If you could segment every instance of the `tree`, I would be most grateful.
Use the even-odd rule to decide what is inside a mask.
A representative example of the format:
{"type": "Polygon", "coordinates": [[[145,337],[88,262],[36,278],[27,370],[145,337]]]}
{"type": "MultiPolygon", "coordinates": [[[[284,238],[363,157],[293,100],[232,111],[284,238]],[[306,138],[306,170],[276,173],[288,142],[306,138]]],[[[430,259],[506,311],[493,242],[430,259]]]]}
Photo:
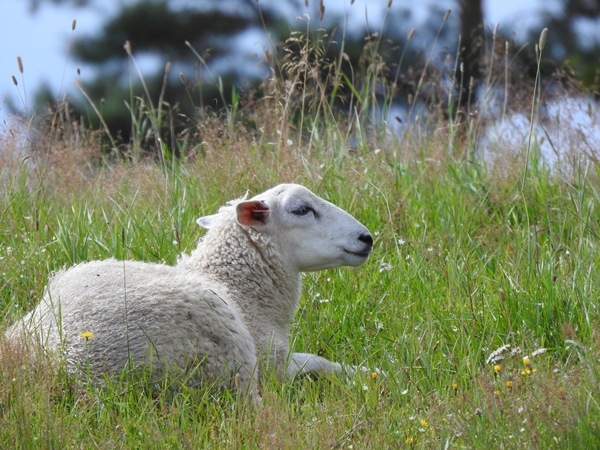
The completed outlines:
{"type": "MultiPolygon", "coordinates": [[[[278,52],[281,48],[279,44],[289,38],[294,28],[306,31],[305,24],[294,20],[304,10],[304,2],[289,0],[265,6],[255,0],[232,0],[225,2],[210,0],[200,6],[192,2],[183,5],[169,0],[140,0],[135,3],[125,5],[118,14],[104,25],[98,36],[77,40],[73,48],[73,55],[80,61],[97,66],[97,76],[82,87],[91,98],[100,103],[99,108],[109,129],[127,143],[130,133],[132,110],[137,110],[136,96],[143,97],[146,89],[154,99],[163,98],[178,113],[176,117],[194,117],[196,111],[206,105],[220,107],[232,101],[232,87],[246,77],[255,83],[268,72],[257,72],[257,61],[244,60],[234,41],[243,33],[253,30],[270,36],[271,52],[278,52]],[[161,62],[154,72],[144,74],[145,89],[141,85],[135,68],[123,46],[128,41],[134,58],[148,55],[161,62]],[[167,61],[171,63],[171,73],[166,76],[163,70],[167,61]],[[218,82],[212,79],[211,70],[219,77],[218,82]],[[232,65],[219,63],[233,60],[232,65]]],[[[319,34],[328,34],[324,58],[332,62],[340,59],[342,46],[346,58],[342,62],[346,72],[350,73],[349,64],[359,68],[366,30],[349,32],[342,41],[340,29],[343,17],[328,12],[326,23],[312,19],[310,28],[328,28],[319,34]]],[[[397,25],[387,35],[394,38],[407,31],[397,25]]],[[[318,17],[318,3],[313,2],[311,6],[314,16],[318,17]]],[[[300,54],[303,49],[290,45],[287,50],[300,54]]],[[[390,50],[390,61],[397,61],[397,54],[390,50]]],[[[396,13],[401,17],[405,10],[396,8],[396,13]]],[[[86,116],[92,120],[95,114],[91,113],[86,116]]],[[[75,0],[48,0],[66,2],[75,0]]],[[[79,104],[79,109],[83,110],[85,105],[79,104]]]]}
{"type": "MultiPolygon", "coordinates": [[[[460,45],[458,58],[459,62],[455,75],[455,88],[457,92],[457,97],[458,106],[468,111],[472,105],[476,102],[476,90],[480,79],[482,60],[484,53],[484,40],[483,17],[481,0],[459,0],[460,12],[460,45]]],[[[458,109],[455,113],[459,113],[458,109]]]]}
{"type": "Polygon", "coordinates": [[[73,52],[79,61],[98,66],[96,78],[83,86],[92,99],[102,99],[102,114],[110,130],[120,135],[123,141],[127,142],[130,134],[131,117],[139,107],[135,97],[143,97],[146,89],[153,100],[163,99],[182,116],[193,117],[196,108],[217,97],[221,102],[231,98],[231,88],[236,77],[244,73],[239,64],[220,74],[222,88],[219,96],[216,84],[205,84],[198,98],[192,85],[205,75],[211,61],[232,53],[231,42],[235,36],[253,27],[270,26],[278,17],[270,10],[260,11],[253,0],[240,0],[236,2],[237,8],[226,8],[216,2],[211,2],[200,8],[176,8],[166,0],[143,0],[124,6],[118,15],[106,23],[98,36],[75,41],[73,52]],[[129,59],[132,55],[136,59],[149,54],[154,61],[159,61],[158,66],[153,72],[143,74],[143,81],[129,59]],[[167,62],[179,72],[167,74],[162,71],[167,62]],[[195,57],[193,51],[202,53],[202,61],[195,57]],[[125,42],[129,43],[130,55],[124,48],[125,42]]]}

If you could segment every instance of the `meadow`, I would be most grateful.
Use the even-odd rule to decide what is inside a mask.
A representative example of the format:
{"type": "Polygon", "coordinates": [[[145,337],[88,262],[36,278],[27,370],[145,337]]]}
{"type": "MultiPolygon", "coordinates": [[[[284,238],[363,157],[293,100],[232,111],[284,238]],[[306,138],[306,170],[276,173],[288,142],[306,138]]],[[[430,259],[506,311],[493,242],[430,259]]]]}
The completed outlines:
{"type": "MultiPolygon", "coordinates": [[[[353,78],[343,78],[333,63],[322,82],[326,66],[317,56],[322,42],[294,36],[307,58],[280,60],[259,101],[235,97],[221,113],[200,112],[184,134],[169,133],[168,113],[144,91],[131,109],[135,140],[125,146],[103,130],[90,130],[68,115],[68,103],[40,120],[12,122],[0,133],[0,331],[5,329],[40,301],[49,274],[79,262],[109,257],[175,263],[178,254],[191,252],[202,234],[194,221],[249,190],[251,196],[281,182],[297,182],[350,212],[373,232],[376,248],[365,266],[305,274],[301,304],[290,332],[294,351],[311,352],[339,362],[369,368],[351,375],[281,381],[268,372],[261,385],[262,404],[253,406],[236,391],[192,390],[171,379],[153,383],[138,373],[126,373],[101,387],[66,375],[64,365],[32,349],[18,348],[0,339],[0,448],[595,448],[600,439],[600,315],[597,296],[600,230],[598,161],[574,148],[561,150],[572,157],[559,168],[543,163],[538,136],[522,140],[519,147],[496,145],[490,158],[478,151],[478,139],[486,125],[475,113],[461,123],[415,108],[411,122],[398,134],[386,120],[373,121],[374,111],[385,108],[395,86],[387,84],[372,44],[365,46],[372,62],[353,78]],[[351,86],[351,103],[343,113],[332,101],[343,82],[351,86]],[[383,92],[383,107],[372,100],[383,92]],[[178,149],[165,145],[167,133],[178,149]],[[33,360],[26,357],[28,350],[39,355],[33,360]]],[[[520,80],[518,103],[535,122],[540,105],[539,83],[520,80]]],[[[489,73],[488,88],[503,87],[506,65],[489,73]]]]}

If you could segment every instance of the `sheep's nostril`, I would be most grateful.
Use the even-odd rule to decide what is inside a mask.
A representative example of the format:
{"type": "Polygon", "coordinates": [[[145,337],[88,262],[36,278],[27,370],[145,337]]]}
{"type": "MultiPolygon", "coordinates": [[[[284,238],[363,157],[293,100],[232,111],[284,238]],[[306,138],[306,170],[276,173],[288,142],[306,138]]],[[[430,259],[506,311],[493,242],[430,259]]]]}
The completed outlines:
{"type": "Polygon", "coordinates": [[[361,234],[358,239],[363,242],[371,246],[373,245],[373,239],[371,234],[367,233],[363,234],[361,234]]]}

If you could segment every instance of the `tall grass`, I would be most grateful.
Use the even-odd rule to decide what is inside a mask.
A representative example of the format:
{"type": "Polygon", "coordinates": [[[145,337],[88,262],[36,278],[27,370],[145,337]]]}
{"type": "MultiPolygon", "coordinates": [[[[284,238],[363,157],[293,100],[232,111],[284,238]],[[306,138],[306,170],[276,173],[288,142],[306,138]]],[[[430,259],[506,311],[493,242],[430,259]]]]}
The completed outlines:
{"type": "MultiPolygon", "coordinates": [[[[169,378],[153,385],[140,374],[123,374],[123,379],[108,380],[103,388],[66,375],[62,365],[40,354],[33,361],[25,356],[27,350],[0,340],[0,447],[22,448],[70,446],[112,448],[438,448],[592,448],[599,439],[598,368],[599,350],[597,284],[600,194],[595,163],[582,161],[567,171],[550,170],[532,160],[528,171],[519,159],[496,165],[453,148],[472,144],[458,139],[448,147],[449,129],[444,122],[414,123],[402,136],[390,137],[385,123],[375,121],[369,108],[338,113],[330,95],[344,77],[319,57],[325,36],[319,31],[316,39],[294,34],[287,46],[300,46],[307,59],[273,59],[273,77],[266,84],[267,94],[244,118],[255,122],[258,133],[234,121],[241,113],[221,119],[207,115],[197,127],[201,140],[189,144],[179,158],[105,158],[98,133],[80,128],[76,139],[65,133],[45,152],[31,146],[29,160],[14,159],[19,144],[3,133],[4,168],[0,190],[0,330],[19,319],[40,300],[48,276],[59,268],[89,260],[109,257],[174,263],[178,255],[193,249],[200,235],[194,219],[214,212],[227,200],[283,182],[299,182],[355,215],[375,235],[375,251],[366,266],[306,274],[300,308],[290,331],[293,348],[369,369],[351,376],[281,381],[268,372],[262,384],[262,405],[250,406],[234,393],[205,387],[194,391],[169,378]],[[357,129],[363,144],[349,152],[348,140],[357,129]],[[332,69],[324,79],[314,73],[332,69]],[[489,355],[505,346],[495,359],[489,355]]],[[[354,104],[367,104],[376,84],[386,82],[376,57],[366,79],[349,78],[354,104]]],[[[132,124],[148,119],[152,140],[162,137],[165,110],[148,104],[148,95],[137,98],[141,109],[132,109],[132,124]]],[[[173,151],[164,140],[159,148],[173,151]]]]}

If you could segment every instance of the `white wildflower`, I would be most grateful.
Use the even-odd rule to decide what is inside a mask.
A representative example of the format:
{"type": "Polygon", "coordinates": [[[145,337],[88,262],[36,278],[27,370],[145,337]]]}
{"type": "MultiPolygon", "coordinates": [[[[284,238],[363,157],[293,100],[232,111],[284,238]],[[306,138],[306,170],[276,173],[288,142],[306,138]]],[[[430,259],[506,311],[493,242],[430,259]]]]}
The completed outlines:
{"type": "Polygon", "coordinates": [[[379,272],[381,273],[381,272],[385,271],[389,271],[394,267],[390,264],[385,262],[382,262],[380,266],[379,272]]]}
{"type": "Polygon", "coordinates": [[[515,348],[511,350],[510,356],[512,357],[514,356],[522,353],[522,349],[519,347],[515,347],[515,348]]]}
{"type": "Polygon", "coordinates": [[[490,363],[494,363],[503,359],[504,359],[503,353],[510,348],[510,344],[506,344],[491,353],[486,360],[486,364],[490,363]]]}

